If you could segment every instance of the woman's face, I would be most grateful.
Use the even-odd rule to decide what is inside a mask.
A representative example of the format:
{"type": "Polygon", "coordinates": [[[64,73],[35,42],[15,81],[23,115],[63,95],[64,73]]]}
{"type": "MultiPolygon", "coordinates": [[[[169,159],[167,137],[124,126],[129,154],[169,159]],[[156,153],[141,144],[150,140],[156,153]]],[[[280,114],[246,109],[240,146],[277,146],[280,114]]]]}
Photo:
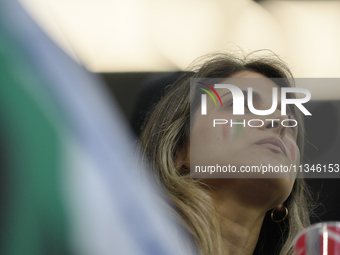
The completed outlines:
{"type": "MultiPolygon", "coordinates": [[[[297,132],[298,125],[294,128],[283,127],[280,122],[284,119],[292,119],[292,116],[282,116],[280,99],[281,97],[280,89],[275,83],[268,79],[264,79],[262,82],[253,87],[253,93],[257,92],[260,96],[258,100],[253,100],[254,107],[259,110],[266,110],[272,107],[272,91],[273,87],[278,88],[278,105],[273,114],[263,116],[255,115],[245,107],[245,114],[241,116],[237,116],[233,115],[232,101],[232,96],[227,89],[215,89],[221,98],[223,106],[219,105],[215,106],[213,100],[207,99],[207,115],[201,115],[200,106],[195,113],[195,117],[191,127],[190,146],[190,168],[192,173],[199,169],[197,166],[227,166],[234,167],[239,175],[248,165],[248,169],[257,167],[261,171],[256,173],[246,172],[242,173],[243,183],[241,179],[233,179],[233,185],[240,184],[244,189],[244,181],[252,188],[254,182],[259,189],[264,189],[268,188],[273,189],[273,185],[281,192],[283,193],[282,202],[287,198],[291,191],[295,180],[296,174],[293,170],[293,166],[299,161],[299,150],[296,144],[297,132]],[[266,165],[268,170],[271,167],[289,167],[292,165],[291,171],[286,173],[282,171],[270,175],[261,173],[266,165]],[[264,125],[260,127],[251,127],[247,124],[250,119],[263,119],[264,125]],[[222,118],[228,120],[228,124],[218,124],[213,127],[213,120],[222,118]],[[230,125],[231,119],[235,123],[245,120],[246,126],[238,124],[230,125]],[[273,179],[263,179],[268,177],[273,179]],[[261,188],[257,186],[261,183],[261,188]]],[[[260,74],[252,72],[240,72],[229,78],[267,78],[260,74]]],[[[236,85],[242,90],[246,91],[250,84],[240,83],[236,85]]],[[[219,178],[229,178],[233,176],[227,172],[219,175],[219,178]]],[[[216,181],[216,183],[225,182],[229,182],[225,179],[216,181]]],[[[260,125],[260,122],[253,121],[252,125],[260,125]]],[[[208,177],[214,178],[214,174],[208,177]]],[[[213,180],[209,180],[206,182],[213,182],[213,180]]],[[[285,125],[290,124],[286,121],[285,125]]]]}

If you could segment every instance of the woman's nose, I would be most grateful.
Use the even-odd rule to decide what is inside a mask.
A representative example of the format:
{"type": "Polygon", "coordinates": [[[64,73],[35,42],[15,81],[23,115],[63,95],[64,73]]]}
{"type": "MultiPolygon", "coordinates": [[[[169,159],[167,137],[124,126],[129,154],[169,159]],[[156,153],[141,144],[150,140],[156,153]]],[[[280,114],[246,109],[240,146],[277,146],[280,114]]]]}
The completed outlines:
{"type": "Polygon", "coordinates": [[[281,139],[286,135],[287,131],[287,127],[283,126],[282,123],[283,120],[288,118],[289,117],[285,115],[281,115],[281,111],[276,111],[276,114],[274,115],[268,116],[262,121],[264,121],[264,125],[258,128],[264,131],[268,130],[276,133],[279,134],[279,135],[281,139]]]}

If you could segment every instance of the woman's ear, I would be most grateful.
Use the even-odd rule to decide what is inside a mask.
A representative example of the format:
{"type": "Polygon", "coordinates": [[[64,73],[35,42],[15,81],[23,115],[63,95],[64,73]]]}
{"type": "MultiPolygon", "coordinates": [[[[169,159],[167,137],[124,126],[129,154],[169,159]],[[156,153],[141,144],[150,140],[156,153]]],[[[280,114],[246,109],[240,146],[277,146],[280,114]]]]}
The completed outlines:
{"type": "Polygon", "coordinates": [[[179,173],[181,175],[185,175],[189,173],[190,173],[190,149],[188,148],[182,147],[177,150],[175,158],[175,163],[176,169],[179,173]]]}

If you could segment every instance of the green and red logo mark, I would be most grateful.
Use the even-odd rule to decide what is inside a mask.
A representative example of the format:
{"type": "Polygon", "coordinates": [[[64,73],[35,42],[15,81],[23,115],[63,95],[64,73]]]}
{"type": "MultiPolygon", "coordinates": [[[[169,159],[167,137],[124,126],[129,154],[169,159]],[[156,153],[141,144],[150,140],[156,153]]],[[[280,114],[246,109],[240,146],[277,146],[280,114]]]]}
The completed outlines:
{"type": "MultiPolygon", "coordinates": [[[[196,82],[198,83],[205,86],[215,93],[215,94],[219,100],[222,107],[222,102],[220,97],[216,90],[214,88],[207,84],[200,82],[196,82]]],[[[208,94],[210,95],[210,96],[213,100],[215,104],[216,105],[217,105],[216,101],[213,95],[206,89],[199,87],[198,88],[204,91],[208,94]]],[[[206,96],[205,94],[204,96],[206,96]]],[[[206,98],[205,99],[206,101],[206,98]]]]}

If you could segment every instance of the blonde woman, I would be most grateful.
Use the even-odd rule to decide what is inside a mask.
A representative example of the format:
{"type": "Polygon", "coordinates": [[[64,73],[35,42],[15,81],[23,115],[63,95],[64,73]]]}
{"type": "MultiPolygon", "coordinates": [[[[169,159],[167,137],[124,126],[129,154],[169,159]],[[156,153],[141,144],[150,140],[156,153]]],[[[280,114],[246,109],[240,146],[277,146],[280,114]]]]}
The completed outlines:
{"type": "MultiPolygon", "coordinates": [[[[309,204],[306,198],[309,194],[303,178],[278,178],[266,179],[252,178],[230,179],[226,178],[212,179],[198,179],[190,178],[190,163],[201,163],[213,159],[224,165],[232,164],[238,166],[263,162],[273,162],[279,164],[289,164],[299,160],[292,155],[293,148],[289,144],[292,140],[296,150],[303,156],[304,138],[303,119],[300,111],[292,108],[292,114],[298,123],[298,129],[284,127],[277,121],[267,123],[264,116],[255,116],[264,120],[264,126],[256,128],[244,127],[244,132],[235,139],[222,139],[223,132],[208,132],[208,124],[199,114],[201,110],[198,102],[202,91],[198,89],[190,91],[190,78],[231,78],[263,78],[267,80],[266,85],[257,89],[262,98],[267,96],[273,87],[291,86],[289,82],[274,83],[270,78],[291,78],[291,73],[284,63],[276,57],[257,57],[252,54],[242,57],[226,54],[218,54],[204,58],[203,64],[197,65],[168,88],[164,96],[150,113],[143,127],[140,139],[143,160],[148,161],[153,174],[156,179],[167,192],[172,202],[174,214],[180,219],[194,239],[202,255],[239,254],[245,255],[256,254],[293,254],[292,242],[295,235],[309,224],[309,204]],[[258,142],[268,138],[273,139],[280,144],[281,148],[260,145],[258,142]],[[190,128],[190,109],[197,117],[190,128]],[[190,150],[198,156],[190,160],[190,150]],[[207,141],[212,141],[208,146],[207,141]]],[[[226,96],[226,108],[222,108],[227,119],[232,117],[232,100],[226,96]]],[[[279,106],[267,119],[281,119],[281,110],[279,106]]],[[[264,100],[259,103],[263,109],[269,109],[268,100],[264,100]]],[[[208,106],[209,109],[214,109],[208,114],[213,114],[222,109],[208,106]]]]}

